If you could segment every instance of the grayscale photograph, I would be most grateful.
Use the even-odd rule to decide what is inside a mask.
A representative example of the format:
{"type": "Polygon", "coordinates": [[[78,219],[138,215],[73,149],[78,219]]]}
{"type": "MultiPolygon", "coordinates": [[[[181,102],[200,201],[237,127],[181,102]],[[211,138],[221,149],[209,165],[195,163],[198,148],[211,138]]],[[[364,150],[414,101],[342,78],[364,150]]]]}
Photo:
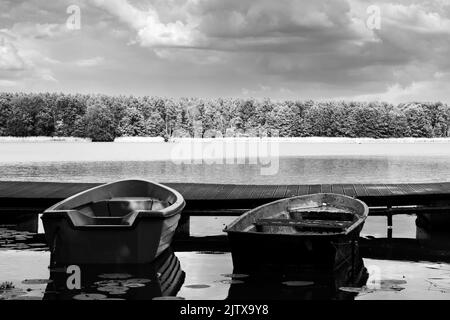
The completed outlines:
{"type": "Polygon", "coordinates": [[[0,0],[0,306],[10,300],[145,300],[180,318],[276,317],[277,301],[287,301],[293,311],[304,300],[373,300],[450,300],[450,0],[93,0],[0,0]]]}

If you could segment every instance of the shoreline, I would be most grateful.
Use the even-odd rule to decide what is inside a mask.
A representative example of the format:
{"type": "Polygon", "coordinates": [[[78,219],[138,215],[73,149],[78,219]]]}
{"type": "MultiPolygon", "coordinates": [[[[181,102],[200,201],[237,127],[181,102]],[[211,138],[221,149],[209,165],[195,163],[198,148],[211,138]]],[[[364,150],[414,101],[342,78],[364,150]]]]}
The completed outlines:
{"type": "Polygon", "coordinates": [[[370,138],[362,137],[358,138],[340,137],[234,137],[212,138],[199,138],[195,137],[179,138],[172,138],[167,142],[161,137],[118,137],[112,142],[92,142],[90,138],[68,137],[48,137],[44,136],[22,137],[0,137],[0,143],[28,143],[51,142],[58,143],[63,142],[67,143],[71,142],[80,143],[80,142],[87,143],[104,144],[119,143],[167,143],[167,144],[183,142],[277,142],[308,143],[329,143],[362,144],[384,144],[391,143],[395,144],[404,143],[450,143],[450,137],[438,138],[416,138],[412,137],[404,138],[370,138]]]}
{"type": "Polygon", "coordinates": [[[388,139],[348,138],[230,138],[213,139],[185,138],[169,142],[159,141],[153,138],[148,140],[109,142],[96,142],[88,143],[84,140],[72,140],[64,141],[27,139],[4,141],[0,140],[0,163],[5,164],[17,163],[27,164],[41,162],[53,163],[58,162],[89,162],[96,161],[101,162],[124,161],[161,161],[185,164],[197,164],[203,160],[207,164],[209,159],[245,159],[270,157],[270,159],[300,157],[329,157],[330,159],[340,157],[409,157],[426,158],[441,157],[450,158],[450,138],[435,138],[431,139],[415,138],[388,139]]]}

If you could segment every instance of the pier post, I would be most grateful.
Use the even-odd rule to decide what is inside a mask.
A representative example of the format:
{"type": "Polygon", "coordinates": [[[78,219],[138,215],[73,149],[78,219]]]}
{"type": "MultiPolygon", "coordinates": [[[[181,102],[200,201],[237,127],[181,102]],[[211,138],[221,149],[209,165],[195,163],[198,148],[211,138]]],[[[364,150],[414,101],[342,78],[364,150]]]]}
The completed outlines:
{"type": "Polygon", "coordinates": [[[190,216],[188,215],[184,215],[182,214],[177,227],[175,235],[178,238],[188,238],[190,235],[190,216]]]}
{"type": "Polygon", "coordinates": [[[392,239],[393,235],[393,221],[392,210],[392,206],[388,205],[387,208],[387,237],[388,239],[392,239]]]}

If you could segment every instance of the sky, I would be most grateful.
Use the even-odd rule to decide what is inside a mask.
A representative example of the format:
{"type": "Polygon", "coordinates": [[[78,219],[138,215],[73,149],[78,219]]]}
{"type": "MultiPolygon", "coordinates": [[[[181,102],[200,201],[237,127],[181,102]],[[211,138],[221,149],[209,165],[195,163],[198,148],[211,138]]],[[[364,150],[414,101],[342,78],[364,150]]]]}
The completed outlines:
{"type": "Polygon", "coordinates": [[[315,100],[381,100],[394,103],[417,101],[439,101],[450,103],[450,0],[332,0],[125,0],[0,0],[0,91],[91,93],[149,95],[173,97],[228,97],[315,100]]]}

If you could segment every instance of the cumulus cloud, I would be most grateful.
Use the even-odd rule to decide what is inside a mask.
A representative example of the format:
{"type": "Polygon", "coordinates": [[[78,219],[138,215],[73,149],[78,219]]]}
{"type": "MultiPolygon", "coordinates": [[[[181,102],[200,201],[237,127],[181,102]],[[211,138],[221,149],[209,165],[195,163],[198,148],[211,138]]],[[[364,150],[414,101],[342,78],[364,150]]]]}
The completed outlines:
{"type": "Polygon", "coordinates": [[[99,65],[103,63],[105,59],[102,57],[94,57],[92,58],[86,59],[82,59],[75,62],[76,65],[82,67],[91,67],[99,65]]]}
{"type": "Polygon", "coordinates": [[[75,91],[84,86],[86,72],[91,72],[89,90],[96,90],[95,84],[105,92],[116,92],[178,96],[244,96],[310,99],[330,99],[344,97],[385,99],[395,101],[424,98],[431,100],[449,100],[450,44],[450,2],[446,0],[340,0],[147,0],[78,0],[82,16],[82,29],[78,32],[65,31],[66,7],[74,1],[54,2],[7,0],[0,2],[2,18],[0,26],[9,36],[7,44],[0,45],[0,69],[5,70],[0,76],[0,80],[23,84],[22,78],[33,78],[50,85],[63,80],[64,87],[75,91]],[[375,5],[380,9],[381,28],[369,28],[367,7],[375,5]],[[97,66],[103,64],[103,68],[79,68],[97,66]]]}
{"type": "Polygon", "coordinates": [[[161,22],[159,15],[153,6],[149,3],[146,9],[139,9],[131,4],[126,0],[93,0],[94,4],[106,10],[111,14],[117,17],[136,31],[137,37],[136,41],[145,46],[172,46],[176,47],[181,46],[191,46],[195,44],[198,39],[196,39],[197,35],[194,28],[190,23],[186,23],[179,20],[165,23],[161,22]]]}
{"type": "Polygon", "coordinates": [[[19,55],[17,50],[13,44],[4,37],[3,38],[0,32],[0,70],[22,70],[25,66],[23,59],[19,55]]]}

